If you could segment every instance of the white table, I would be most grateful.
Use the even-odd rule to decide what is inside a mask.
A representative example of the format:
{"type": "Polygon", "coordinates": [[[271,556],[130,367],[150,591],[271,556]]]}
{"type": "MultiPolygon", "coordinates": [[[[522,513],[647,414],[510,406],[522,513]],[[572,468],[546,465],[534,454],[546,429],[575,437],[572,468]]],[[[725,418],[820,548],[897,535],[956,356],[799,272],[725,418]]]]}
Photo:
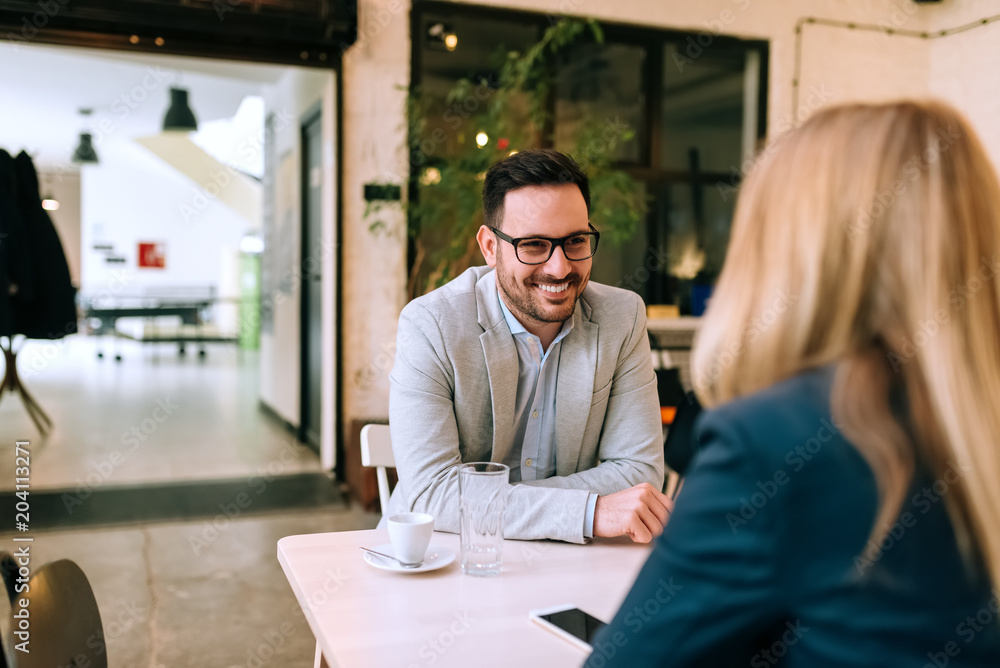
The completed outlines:
{"type": "Polygon", "coordinates": [[[563,604],[571,604],[610,622],[649,553],[650,546],[633,544],[629,539],[597,539],[586,546],[546,541],[505,541],[502,575],[491,579],[462,575],[459,563],[459,536],[436,531],[430,543],[455,550],[456,562],[440,570],[415,575],[384,571],[365,564],[359,545],[372,548],[389,542],[385,529],[290,536],[278,541],[278,559],[326,659],[331,666],[351,667],[502,666],[509,668],[580,666],[586,654],[528,620],[528,611],[563,604]]]}

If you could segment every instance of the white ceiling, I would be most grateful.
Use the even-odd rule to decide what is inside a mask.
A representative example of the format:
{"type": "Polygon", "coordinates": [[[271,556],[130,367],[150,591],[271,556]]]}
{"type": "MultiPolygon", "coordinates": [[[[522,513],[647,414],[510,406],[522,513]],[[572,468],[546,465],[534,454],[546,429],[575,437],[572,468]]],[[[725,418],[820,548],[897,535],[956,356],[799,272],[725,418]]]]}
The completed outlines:
{"type": "Polygon", "coordinates": [[[48,170],[76,170],[69,159],[78,142],[79,133],[87,127],[92,132],[99,155],[102,142],[136,138],[160,133],[169,101],[169,90],[172,85],[189,89],[189,103],[199,122],[232,118],[244,97],[261,94],[263,88],[276,83],[288,67],[170,56],[158,56],[114,51],[48,46],[20,45],[13,42],[0,43],[0,147],[12,153],[27,149],[40,168],[48,170]],[[87,121],[77,113],[81,107],[93,108],[93,113],[87,121]]]}

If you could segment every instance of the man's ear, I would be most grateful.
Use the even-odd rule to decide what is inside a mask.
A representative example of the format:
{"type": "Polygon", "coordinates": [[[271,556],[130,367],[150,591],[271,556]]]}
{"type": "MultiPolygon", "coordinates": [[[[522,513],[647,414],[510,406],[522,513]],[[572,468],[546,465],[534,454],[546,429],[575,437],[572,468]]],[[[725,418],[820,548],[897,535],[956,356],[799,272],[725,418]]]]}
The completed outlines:
{"type": "Polygon", "coordinates": [[[496,237],[490,229],[483,224],[479,229],[476,237],[483,256],[488,266],[492,267],[496,267],[496,258],[498,241],[496,237]]]}

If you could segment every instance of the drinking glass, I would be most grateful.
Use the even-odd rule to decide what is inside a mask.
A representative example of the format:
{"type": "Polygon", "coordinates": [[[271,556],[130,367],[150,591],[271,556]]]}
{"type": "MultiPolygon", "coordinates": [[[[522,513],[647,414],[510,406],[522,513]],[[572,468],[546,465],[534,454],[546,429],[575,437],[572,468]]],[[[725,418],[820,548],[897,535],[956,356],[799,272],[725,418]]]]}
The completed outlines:
{"type": "Polygon", "coordinates": [[[487,462],[475,462],[459,465],[461,565],[464,574],[476,576],[498,576],[501,572],[505,505],[509,481],[509,467],[503,464],[487,462]]]}

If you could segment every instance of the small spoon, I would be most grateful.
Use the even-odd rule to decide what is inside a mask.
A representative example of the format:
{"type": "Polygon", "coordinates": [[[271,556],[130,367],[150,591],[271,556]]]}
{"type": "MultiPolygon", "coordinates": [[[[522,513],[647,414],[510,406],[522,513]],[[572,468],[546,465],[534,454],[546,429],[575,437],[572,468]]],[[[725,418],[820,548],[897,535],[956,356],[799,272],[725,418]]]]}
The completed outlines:
{"type": "Polygon", "coordinates": [[[360,549],[366,552],[380,556],[397,562],[402,567],[408,569],[419,568],[422,564],[422,562],[414,563],[412,564],[403,562],[397,558],[368,548],[359,546],[360,549]]]}

